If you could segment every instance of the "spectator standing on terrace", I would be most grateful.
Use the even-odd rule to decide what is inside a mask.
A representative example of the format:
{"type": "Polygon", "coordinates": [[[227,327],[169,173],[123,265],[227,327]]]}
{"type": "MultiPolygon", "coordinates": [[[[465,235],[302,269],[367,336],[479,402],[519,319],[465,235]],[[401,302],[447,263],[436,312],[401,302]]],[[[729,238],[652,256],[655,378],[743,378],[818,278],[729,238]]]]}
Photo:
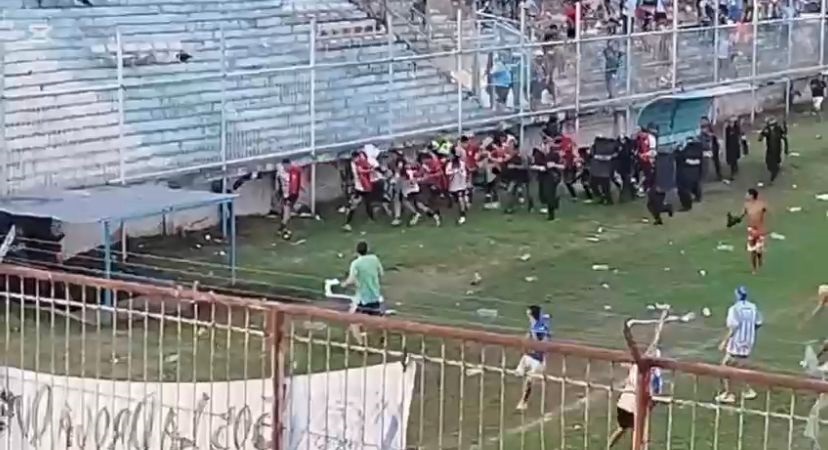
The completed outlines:
{"type": "Polygon", "coordinates": [[[617,50],[615,42],[612,40],[608,40],[606,46],[603,51],[603,55],[605,60],[605,85],[607,92],[608,98],[614,98],[614,87],[615,83],[621,63],[621,52],[617,50]]]}
{"type": "Polygon", "coordinates": [[[623,34],[631,34],[634,30],[634,19],[637,7],[638,7],[638,0],[622,0],[621,17],[623,34]]]}
{"type": "MultiPolygon", "coordinates": [[[[763,323],[762,315],[755,304],[748,300],[748,293],[745,287],[741,286],[735,290],[736,301],[728,310],[726,321],[727,332],[719,347],[725,354],[721,364],[739,367],[744,367],[750,356],[755,345],[757,332],[763,323]]],[[[716,401],[720,403],[732,404],[736,402],[736,397],[730,390],[730,381],[723,378],[723,391],[716,397],[716,401]]],[[[744,399],[749,400],[756,398],[757,394],[747,385],[742,394],[744,399]]]]}
{"type": "Polygon", "coordinates": [[[508,96],[512,86],[512,74],[510,70],[502,61],[500,57],[495,56],[489,77],[492,88],[493,100],[492,105],[506,106],[508,100],[508,96]]]}

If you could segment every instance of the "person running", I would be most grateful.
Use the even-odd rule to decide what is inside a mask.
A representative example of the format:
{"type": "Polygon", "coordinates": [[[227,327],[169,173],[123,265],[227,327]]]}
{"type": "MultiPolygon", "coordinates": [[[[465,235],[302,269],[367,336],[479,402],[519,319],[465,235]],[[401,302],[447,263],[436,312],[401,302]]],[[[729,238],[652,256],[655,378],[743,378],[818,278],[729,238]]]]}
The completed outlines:
{"type": "Polygon", "coordinates": [[[759,141],[765,141],[766,146],[765,163],[770,176],[770,183],[774,182],[778,176],[781,169],[782,159],[783,153],[788,156],[789,150],[786,126],[780,125],[774,117],[769,117],[765,126],[761,131],[759,137],[759,141]]]}
{"type": "MultiPolygon", "coordinates": [[[[631,363],[629,369],[624,386],[616,404],[616,418],[618,427],[611,435],[609,441],[609,447],[613,447],[626,432],[634,428],[637,405],[636,387],[638,380],[638,365],[631,363]]],[[[663,311],[654,331],[653,339],[645,351],[644,357],[660,357],[659,343],[665,322],[669,311],[663,311]]],[[[652,368],[651,373],[651,381],[650,392],[651,396],[661,394],[663,387],[663,378],[660,368],[652,368]]],[[[653,408],[654,404],[651,400],[649,408],[653,408]]]]}
{"type": "Polygon", "coordinates": [[[763,264],[764,259],[766,227],[765,223],[768,207],[767,203],[759,197],[758,191],[751,187],[747,192],[743,211],[740,216],[733,216],[728,212],[728,228],[739,223],[745,218],[747,218],[747,244],[746,248],[750,258],[752,273],[756,274],[763,264]]]}
{"type": "Polygon", "coordinates": [[[466,221],[466,215],[469,207],[467,194],[469,185],[468,182],[469,177],[466,164],[457,152],[452,152],[445,167],[445,171],[448,182],[448,191],[451,198],[458,206],[459,212],[458,225],[463,225],[466,221]]]}
{"type": "Polygon", "coordinates": [[[292,233],[288,227],[297,201],[302,188],[302,170],[299,166],[292,164],[290,160],[286,158],[283,159],[276,172],[277,174],[278,190],[281,194],[281,218],[279,230],[283,239],[288,240],[292,238],[292,233]]]}
{"type": "MultiPolygon", "coordinates": [[[[523,394],[519,402],[515,408],[521,412],[527,409],[532,386],[532,376],[538,376],[543,374],[545,370],[545,356],[543,352],[535,351],[530,351],[522,356],[516,369],[517,376],[524,377],[523,394]]],[[[549,315],[543,313],[541,307],[537,305],[532,305],[527,310],[527,314],[529,327],[527,338],[531,340],[546,341],[551,337],[551,327],[549,321],[549,315]]]]}
{"type": "MultiPolygon", "coordinates": [[[[735,290],[735,302],[728,310],[726,321],[727,333],[718,348],[724,353],[721,365],[745,368],[755,345],[758,330],[763,324],[762,314],[754,303],[748,300],[748,291],[743,285],[735,290]]],[[[736,403],[736,396],[732,393],[729,379],[722,379],[723,391],[716,396],[715,400],[720,403],[731,404],[736,403]]],[[[750,386],[746,385],[742,393],[743,399],[750,400],[756,398],[757,394],[750,386]]]]}
{"type": "MultiPolygon", "coordinates": [[[[378,257],[369,251],[368,243],[364,241],[359,241],[356,247],[357,257],[351,262],[347,279],[341,283],[341,287],[355,286],[356,292],[349,312],[377,316],[384,315],[380,281],[384,273],[383,267],[378,257]]],[[[364,333],[358,325],[353,325],[349,328],[359,344],[364,343],[364,333]]]]}

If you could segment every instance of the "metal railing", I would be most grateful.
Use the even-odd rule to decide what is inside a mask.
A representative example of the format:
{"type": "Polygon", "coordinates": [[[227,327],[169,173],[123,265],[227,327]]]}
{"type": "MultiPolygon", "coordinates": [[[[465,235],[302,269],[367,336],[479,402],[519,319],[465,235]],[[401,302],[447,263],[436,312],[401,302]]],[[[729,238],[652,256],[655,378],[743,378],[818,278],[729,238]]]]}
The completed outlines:
{"type": "MultiPolygon", "coordinates": [[[[191,63],[166,62],[124,67],[136,39],[111,28],[107,55],[91,54],[87,70],[100,78],[88,80],[72,78],[76,69],[40,65],[28,72],[23,68],[35,65],[26,46],[33,36],[5,44],[0,71],[0,130],[0,192],[7,193],[47,185],[65,186],[129,182],[206,171],[223,176],[237,167],[263,164],[285,156],[305,157],[318,162],[327,155],[367,143],[407,141],[436,134],[488,128],[507,122],[524,126],[535,119],[564,111],[579,119],[587,111],[624,108],[630,125],[634,112],[630,107],[660,95],[733,83],[751,83],[754,94],[747,111],[753,115],[757,106],[756,90],[768,81],[783,81],[810,76],[825,69],[825,16],[761,20],[739,25],[683,29],[675,15],[671,26],[662,30],[610,36],[587,36],[577,26],[575,39],[539,43],[528,37],[525,12],[521,22],[523,42],[508,43],[493,33],[490,42],[480,32],[468,39],[462,14],[449,21],[454,49],[419,54],[401,48],[391,15],[385,17],[387,38],[378,38],[379,31],[364,37],[381,41],[361,46],[362,36],[337,41],[335,48],[352,47],[347,55],[331,49],[330,36],[322,37],[314,20],[304,24],[298,18],[294,33],[257,32],[257,46],[241,39],[246,33],[205,22],[218,29],[218,39],[193,38],[191,63]],[[400,101],[391,94],[400,91],[397,76],[427,65],[449,75],[457,93],[420,110],[415,95],[405,101],[413,111],[394,115],[400,101]],[[383,123],[375,123],[367,115],[361,128],[336,115],[342,111],[360,111],[359,97],[347,101],[334,95],[348,90],[336,87],[368,68],[376,68],[374,86],[362,85],[374,107],[388,111],[383,123]],[[611,45],[622,54],[618,66],[608,65],[606,49],[611,45]],[[715,56],[724,39],[732,40],[725,59],[715,56]],[[495,71],[509,71],[508,82],[499,86],[495,71]],[[439,118],[407,127],[405,123],[419,118],[439,118]],[[335,125],[348,123],[348,128],[336,133],[335,125]],[[521,55],[507,62],[498,55],[521,55]]],[[[38,48],[53,51],[65,45],[89,52],[85,42],[51,45],[47,39],[38,48]]],[[[471,21],[482,27],[489,23],[479,18],[471,21]]],[[[433,31],[427,24],[426,39],[433,31]]]]}
{"type": "Polygon", "coordinates": [[[190,448],[263,449],[352,448],[426,449],[457,448],[585,449],[606,448],[616,430],[616,403],[633,363],[639,372],[634,395],[640,406],[633,431],[633,448],[688,448],[801,449],[819,445],[821,437],[811,431],[825,421],[814,401],[828,391],[828,383],[818,380],[671,359],[642,357],[630,335],[631,353],[552,340],[544,343],[496,333],[358,315],[291,303],[272,303],[199,291],[198,287],[171,288],[6,265],[0,265],[3,324],[0,331],[0,447],[12,449],[57,448],[190,448]],[[722,406],[711,400],[722,378],[754,385],[759,398],[722,406]],[[545,368],[528,376],[514,369],[527,350],[545,353],[545,368]],[[661,368],[666,388],[657,396],[651,395],[649,378],[653,368],[661,368]],[[513,413],[528,381],[532,389],[527,409],[513,413]],[[100,300],[107,294],[118,300],[113,307],[104,307],[100,300]]]}

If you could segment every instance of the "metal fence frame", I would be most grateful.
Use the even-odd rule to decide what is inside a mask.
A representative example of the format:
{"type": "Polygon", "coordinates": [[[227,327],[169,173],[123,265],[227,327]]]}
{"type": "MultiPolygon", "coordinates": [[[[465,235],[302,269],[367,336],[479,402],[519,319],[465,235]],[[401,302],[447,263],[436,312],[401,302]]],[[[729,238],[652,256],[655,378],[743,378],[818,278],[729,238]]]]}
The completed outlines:
{"type": "MultiPolygon", "coordinates": [[[[828,382],[812,379],[672,359],[644,357],[640,352],[628,329],[624,333],[631,352],[597,348],[558,340],[543,342],[479,330],[457,328],[393,319],[350,314],[322,308],[291,303],[291,298],[285,298],[286,303],[271,303],[184,288],[174,288],[117,280],[103,279],[82,275],[4,264],[0,264],[0,278],[4,279],[6,301],[30,302],[47,313],[51,308],[54,318],[55,302],[63,309],[61,297],[66,296],[70,285],[94,289],[99,297],[102,292],[129,293],[161,304],[160,315],[156,312],[152,317],[157,320],[164,315],[164,299],[174,299],[167,307],[180,312],[183,305],[201,304],[211,311],[208,327],[214,327],[221,324],[214,311],[217,306],[242,308],[265,316],[265,327],[245,330],[264,337],[270,356],[272,391],[279,394],[273,396],[271,448],[275,450],[286,448],[282,434],[286,426],[284,412],[285,378],[288,370],[287,347],[295,336],[287,322],[301,318],[344,326],[360,325],[382,333],[407,333],[432,338],[493,347],[519,352],[530,350],[609,363],[635,363],[639,368],[636,395],[641,414],[636,414],[633,444],[634,450],[646,449],[647,406],[651,399],[649,390],[651,369],[656,367],[694,377],[726,378],[778,390],[800,391],[812,395],[828,394],[828,382]],[[19,285],[21,292],[13,291],[9,286],[19,285]],[[56,293],[57,286],[62,286],[63,294],[56,293]]],[[[137,305],[134,310],[95,304],[94,297],[83,297],[98,314],[151,314],[137,305]]],[[[465,359],[459,362],[462,376],[467,363],[465,359]]],[[[764,413],[766,420],[773,414],[766,405],[764,413]]],[[[387,349],[373,352],[388,354],[387,349]]],[[[587,379],[586,390],[591,385],[587,379]]],[[[445,343],[442,354],[445,359],[445,343]]]]}
{"type": "MultiPolygon", "coordinates": [[[[753,86],[754,105],[757,86],[764,81],[784,79],[789,87],[792,78],[808,76],[828,68],[825,63],[825,23],[826,1],[822,0],[819,18],[802,17],[761,21],[755,13],[751,25],[754,38],[751,59],[751,74],[733,79],[718,80],[714,66],[714,81],[683,87],[676,84],[679,23],[674,13],[671,28],[663,31],[636,32],[623,36],[584,37],[581,28],[581,4],[576,2],[576,24],[575,39],[549,43],[530,42],[526,11],[522,10],[520,25],[521,44],[482,47],[464,45],[463,28],[465,22],[461,11],[456,12],[454,50],[401,56],[395,55],[393,21],[391,12],[386,13],[386,31],[389,37],[387,57],[357,62],[318,63],[316,46],[318,39],[316,20],[311,20],[308,63],[290,67],[232,71],[227,67],[224,33],[222,28],[220,44],[220,72],[189,77],[188,82],[222,80],[221,131],[217,161],[142,173],[129,173],[126,166],[125,119],[125,97],[131,89],[147,86],[176,84],[181,81],[136,82],[124,80],[123,46],[120,30],[115,30],[117,69],[112,83],[83,89],[21,94],[8,93],[0,75],[0,98],[4,106],[6,100],[23,100],[45,96],[94,91],[117,92],[119,140],[117,151],[119,164],[117,176],[105,181],[111,183],[126,183],[174,176],[208,170],[219,171],[224,174],[223,184],[227,186],[227,172],[234,166],[257,164],[288,156],[308,157],[311,162],[311,206],[315,207],[316,163],[325,154],[374,142],[387,141],[439,133],[456,133],[495,126],[504,122],[519,123],[521,131],[535,119],[563,112],[574,113],[576,133],[580,126],[581,111],[603,107],[626,107],[627,124],[630,124],[630,106],[661,95],[673,93],[683,88],[699,89],[724,84],[747,82],[753,86]],[[522,60],[545,45],[567,45],[575,43],[575,70],[574,103],[528,109],[520,99],[518,107],[494,117],[468,121],[463,118],[463,96],[470,90],[456,77],[458,115],[456,122],[401,133],[393,132],[379,136],[370,136],[346,142],[318,145],[316,115],[316,78],[319,71],[347,67],[359,64],[387,64],[391,75],[393,71],[392,63],[426,61],[438,58],[447,58],[456,60],[454,70],[463,71],[463,57],[503,51],[519,50],[522,60]],[[230,80],[281,73],[307,73],[310,80],[310,141],[308,147],[278,152],[268,151],[241,157],[229,157],[227,136],[229,119],[223,86],[230,80]],[[586,102],[582,98],[582,45],[612,39],[625,39],[628,53],[634,40],[659,35],[671,35],[671,86],[667,89],[656,89],[643,93],[632,93],[630,89],[632,78],[630,67],[632,57],[627,57],[624,83],[628,89],[624,96],[586,102]],[[760,25],[788,24],[790,29],[798,23],[811,22],[820,19],[819,64],[803,67],[791,67],[791,32],[787,32],[788,66],[769,73],[757,73],[757,38],[760,25]]],[[[0,163],[0,194],[9,194],[8,152],[5,135],[6,117],[4,107],[0,107],[0,163]]],[[[530,72],[528,61],[524,61],[519,86],[528,93],[530,72]]],[[[478,73],[473,73],[472,89],[477,89],[478,73]]],[[[714,41],[718,40],[718,25],[713,25],[714,41]]],[[[0,61],[5,60],[5,51],[0,44],[0,61]]],[[[492,19],[481,16],[474,18],[475,22],[492,19]]]]}

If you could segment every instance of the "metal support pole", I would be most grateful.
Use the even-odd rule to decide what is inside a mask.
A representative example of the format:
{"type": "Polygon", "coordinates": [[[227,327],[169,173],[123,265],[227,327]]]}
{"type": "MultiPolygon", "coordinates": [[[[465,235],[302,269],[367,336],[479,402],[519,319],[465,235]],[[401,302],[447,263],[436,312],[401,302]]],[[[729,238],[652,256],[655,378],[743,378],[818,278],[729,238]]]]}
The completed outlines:
{"type": "Polygon", "coordinates": [[[476,50],[473,55],[472,70],[472,89],[476,97],[483,99],[482,98],[480,79],[480,52],[478,51],[480,47],[480,22],[477,18],[476,12],[476,8],[473,13],[474,38],[473,41],[476,50]]]}
{"type": "Polygon", "coordinates": [[[229,261],[231,273],[231,284],[235,284],[237,272],[237,238],[236,215],[234,202],[230,201],[225,203],[229,212],[230,243],[229,256],[229,261]]]}
{"type": "MultiPolygon", "coordinates": [[[[226,79],[227,75],[226,60],[226,43],[223,23],[220,23],[220,64],[221,68],[220,93],[220,156],[222,164],[222,194],[227,193],[229,182],[228,178],[227,153],[227,129],[226,96],[226,79]]],[[[226,203],[222,203],[220,208],[221,212],[221,224],[222,234],[224,238],[228,238],[227,222],[229,216],[226,203]]]]}
{"type": "MultiPolygon", "coordinates": [[[[792,46],[793,48],[793,29],[794,23],[791,10],[792,8],[791,0],[787,0],[785,17],[786,37],[787,37],[786,42],[787,64],[786,69],[791,69],[793,61],[792,46]]],[[[785,99],[785,117],[789,117],[792,98],[791,97],[792,84],[791,77],[787,75],[785,86],[786,86],[785,99]]]]}
{"type": "Polygon", "coordinates": [[[717,2],[714,9],[713,30],[714,35],[713,38],[713,57],[714,61],[713,68],[713,81],[718,83],[720,74],[719,73],[719,6],[717,2]]]}
{"type": "Polygon", "coordinates": [[[752,46],[751,77],[751,112],[750,119],[752,124],[755,120],[756,112],[756,83],[757,71],[758,49],[758,19],[759,11],[757,2],[753,2],[752,23],[752,46]]]}
{"type": "MultiPolygon", "coordinates": [[[[122,185],[126,185],[125,152],[125,141],[124,137],[125,129],[125,89],[123,75],[123,44],[120,29],[116,27],[116,64],[117,90],[118,112],[118,145],[119,167],[119,176],[122,185]]],[[[120,221],[120,228],[121,256],[123,262],[127,261],[127,234],[125,221],[120,221]]]]}
{"type": "MultiPolygon", "coordinates": [[[[627,18],[627,35],[625,56],[624,60],[625,64],[625,95],[628,96],[632,95],[632,75],[631,77],[632,66],[631,62],[633,53],[632,37],[634,32],[633,27],[634,11],[628,11],[627,18]]],[[[628,101],[625,110],[625,132],[630,133],[632,113],[628,101]]]]}
{"type": "Polygon", "coordinates": [[[526,8],[521,3],[520,10],[520,38],[519,79],[519,89],[515,89],[513,94],[518,104],[518,108],[520,120],[519,139],[520,146],[523,146],[525,141],[525,120],[524,116],[525,112],[524,106],[523,95],[527,81],[525,76],[526,74],[525,67],[527,63],[526,53],[526,8]]]}
{"type": "Polygon", "coordinates": [[[458,8],[456,16],[456,55],[455,60],[456,64],[455,71],[455,78],[457,86],[457,132],[458,138],[463,134],[463,94],[461,74],[462,70],[462,39],[463,35],[462,20],[462,10],[458,8]]]}
{"type": "Polygon", "coordinates": [[[678,49],[678,29],[679,31],[678,22],[678,18],[679,8],[677,2],[673,2],[672,9],[672,30],[671,71],[671,88],[674,93],[677,88],[677,71],[678,49]]]}
{"type": "Polygon", "coordinates": [[[582,9],[581,2],[575,2],[575,29],[576,65],[575,70],[576,74],[575,93],[575,133],[578,137],[580,129],[580,108],[581,86],[581,36],[581,25],[582,9]]]}
{"type": "Polygon", "coordinates": [[[268,319],[268,333],[272,351],[271,356],[272,387],[273,397],[272,405],[271,448],[275,450],[282,450],[285,446],[283,440],[283,429],[290,418],[285,419],[285,388],[285,371],[286,365],[284,348],[287,341],[285,337],[285,314],[281,311],[273,309],[270,313],[268,319]]]}
{"type": "MultiPolygon", "coordinates": [[[[112,269],[111,239],[110,226],[109,220],[104,220],[102,223],[102,242],[104,254],[104,274],[106,279],[111,279],[112,269]]],[[[108,289],[104,289],[103,296],[104,306],[110,307],[113,306],[112,292],[108,289]]],[[[102,323],[110,323],[111,316],[105,313],[102,317],[102,323]]]]}
{"type": "Polygon", "coordinates": [[[646,426],[650,409],[650,395],[649,391],[650,379],[650,365],[639,361],[634,363],[638,365],[638,371],[636,383],[636,400],[637,406],[636,410],[641,413],[635,414],[632,444],[632,450],[646,450],[647,446],[646,443],[647,437],[645,432],[647,427],[646,426]]]}
{"type": "Polygon", "coordinates": [[[317,22],[317,18],[312,16],[310,26],[309,47],[310,83],[309,104],[310,124],[310,143],[311,155],[310,178],[310,208],[312,214],[316,214],[317,180],[317,162],[316,139],[316,50],[317,22]]]}
{"type": "MultiPolygon", "coordinates": [[[[389,94],[395,91],[393,59],[394,55],[394,43],[393,18],[389,11],[386,15],[387,48],[388,62],[388,90],[389,94]]],[[[392,95],[387,95],[387,108],[388,112],[387,123],[388,135],[393,134],[394,123],[392,95]]]]}
{"type": "Polygon", "coordinates": [[[5,44],[0,43],[0,177],[0,187],[2,196],[6,196],[10,193],[8,183],[9,179],[8,168],[8,152],[6,140],[5,113],[6,100],[5,97],[5,44]]]}
{"type": "Polygon", "coordinates": [[[125,161],[125,142],[124,138],[125,122],[125,98],[123,74],[123,55],[122,36],[119,28],[116,28],[116,71],[118,90],[117,94],[118,108],[118,142],[119,164],[119,176],[122,184],[126,184],[125,161]]]}
{"type": "Polygon", "coordinates": [[[825,46],[826,16],[826,0],[821,0],[820,13],[819,15],[820,19],[820,28],[819,51],[820,51],[819,58],[819,64],[821,69],[823,69],[825,62],[825,46]]]}

